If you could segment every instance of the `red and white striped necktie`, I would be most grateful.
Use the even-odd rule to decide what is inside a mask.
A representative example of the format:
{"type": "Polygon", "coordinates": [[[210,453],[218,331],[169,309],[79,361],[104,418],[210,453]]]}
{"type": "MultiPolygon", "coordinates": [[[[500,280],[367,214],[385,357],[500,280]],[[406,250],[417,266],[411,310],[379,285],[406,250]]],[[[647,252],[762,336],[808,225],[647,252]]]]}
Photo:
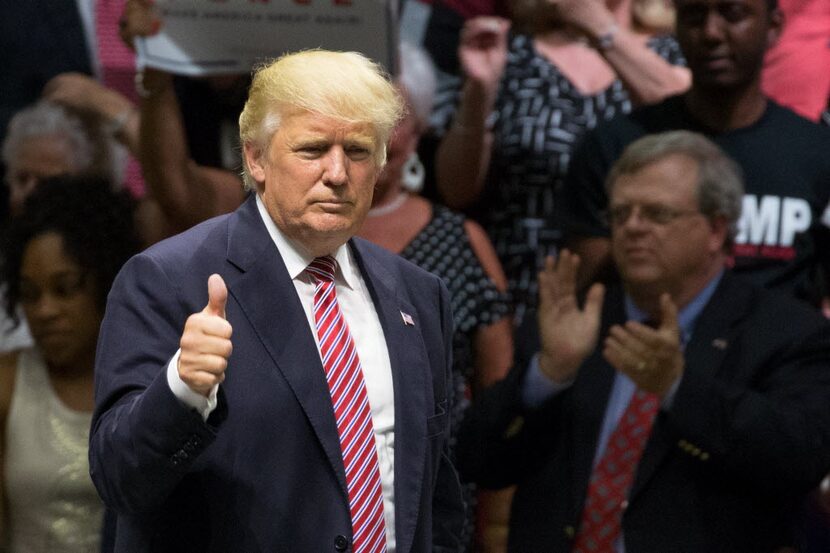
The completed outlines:
{"type": "Polygon", "coordinates": [[[306,269],[316,283],[313,311],[323,364],[334,410],[344,464],[352,524],[353,548],[354,553],[378,553],[386,551],[386,538],[381,481],[373,428],[372,416],[359,357],[347,324],[341,313],[337,300],[334,279],[336,261],[330,256],[316,258],[306,269]]]}

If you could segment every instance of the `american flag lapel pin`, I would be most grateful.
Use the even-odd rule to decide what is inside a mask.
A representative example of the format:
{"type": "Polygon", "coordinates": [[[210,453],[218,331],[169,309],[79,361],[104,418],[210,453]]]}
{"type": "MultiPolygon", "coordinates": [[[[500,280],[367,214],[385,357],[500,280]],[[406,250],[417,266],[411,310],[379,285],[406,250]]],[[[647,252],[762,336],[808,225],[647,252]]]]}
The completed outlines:
{"type": "Polygon", "coordinates": [[[415,324],[414,320],[411,315],[402,311],[400,311],[401,316],[404,324],[414,326],[415,324]]]}

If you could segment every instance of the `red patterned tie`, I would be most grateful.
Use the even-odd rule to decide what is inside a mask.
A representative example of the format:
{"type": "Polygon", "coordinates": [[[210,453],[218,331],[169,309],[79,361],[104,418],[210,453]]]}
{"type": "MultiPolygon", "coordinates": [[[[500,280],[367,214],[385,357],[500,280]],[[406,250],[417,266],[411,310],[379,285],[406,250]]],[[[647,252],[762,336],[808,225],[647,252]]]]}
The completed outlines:
{"type": "MultiPolygon", "coordinates": [[[[135,78],[135,57],[133,53],[120,39],[118,21],[127,0],[95,0],[95,27],[97,46],[97,52],[100,64],[102,81],[105,86],[122,94],[136,104],[138,100],[135,90],[134,82],[135,78]]],[[[144,196],[144,184],[139,163],[130,155],[124,177],[124,185],[137,197],[144,196]]]]}
{"type": "Polygon", "coordinates": [[[360,362],[355,345],[337,302],[334,279],[335,261],[331,256],[317,257],[307,268],[316,283],[313,309],[320,349],[336,420],[345,470],[353,532],[353,552],[358,553],[386,552],[385,526],[381,483],[371,413],[360,362]]]}
{"type": "Polygon", "coordinates": [[[659,404],[657,396],[638,389],[632,397],[626,409],[610,437],[603,455],[594,469],[589,485],[587,496],[581,519],[580,527],[572,551],[576,553],[614,553],[614,541],[620,536],[622,514],[627,504],[626,500],[640,459],[651,430],[659,404]]]}

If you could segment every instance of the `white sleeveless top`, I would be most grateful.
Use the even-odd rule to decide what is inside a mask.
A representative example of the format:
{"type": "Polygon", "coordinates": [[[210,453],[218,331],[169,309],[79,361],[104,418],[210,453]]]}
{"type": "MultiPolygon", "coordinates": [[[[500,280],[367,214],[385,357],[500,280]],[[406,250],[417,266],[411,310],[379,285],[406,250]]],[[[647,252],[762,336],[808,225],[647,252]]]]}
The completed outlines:
{"type": "Polygon", "coordinates": [[[97,553],[99,548],[104,507],[90,479],[87,451],[91,413],[71,410],[60,401],[50,384],[45,363],[37,350],[29,349],[21,352],[18,359],[14,389],[6,429],[4,484],[8,501],[10,553],[97,553]]]}

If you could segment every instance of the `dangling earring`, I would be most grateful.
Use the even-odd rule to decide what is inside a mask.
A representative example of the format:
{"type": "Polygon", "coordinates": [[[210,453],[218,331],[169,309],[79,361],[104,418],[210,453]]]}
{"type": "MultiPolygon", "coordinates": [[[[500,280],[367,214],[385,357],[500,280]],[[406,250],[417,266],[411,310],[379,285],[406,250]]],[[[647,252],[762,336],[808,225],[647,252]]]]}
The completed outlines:
{"type": "Polygon", "coordinates": [[[425,169],[421,161],[418,156],[417,152],[413,152],[404,164],[402,171],[402,183],[404,188],[411,193],[418,193],[422,190],[425,173],[425,169]]]}

